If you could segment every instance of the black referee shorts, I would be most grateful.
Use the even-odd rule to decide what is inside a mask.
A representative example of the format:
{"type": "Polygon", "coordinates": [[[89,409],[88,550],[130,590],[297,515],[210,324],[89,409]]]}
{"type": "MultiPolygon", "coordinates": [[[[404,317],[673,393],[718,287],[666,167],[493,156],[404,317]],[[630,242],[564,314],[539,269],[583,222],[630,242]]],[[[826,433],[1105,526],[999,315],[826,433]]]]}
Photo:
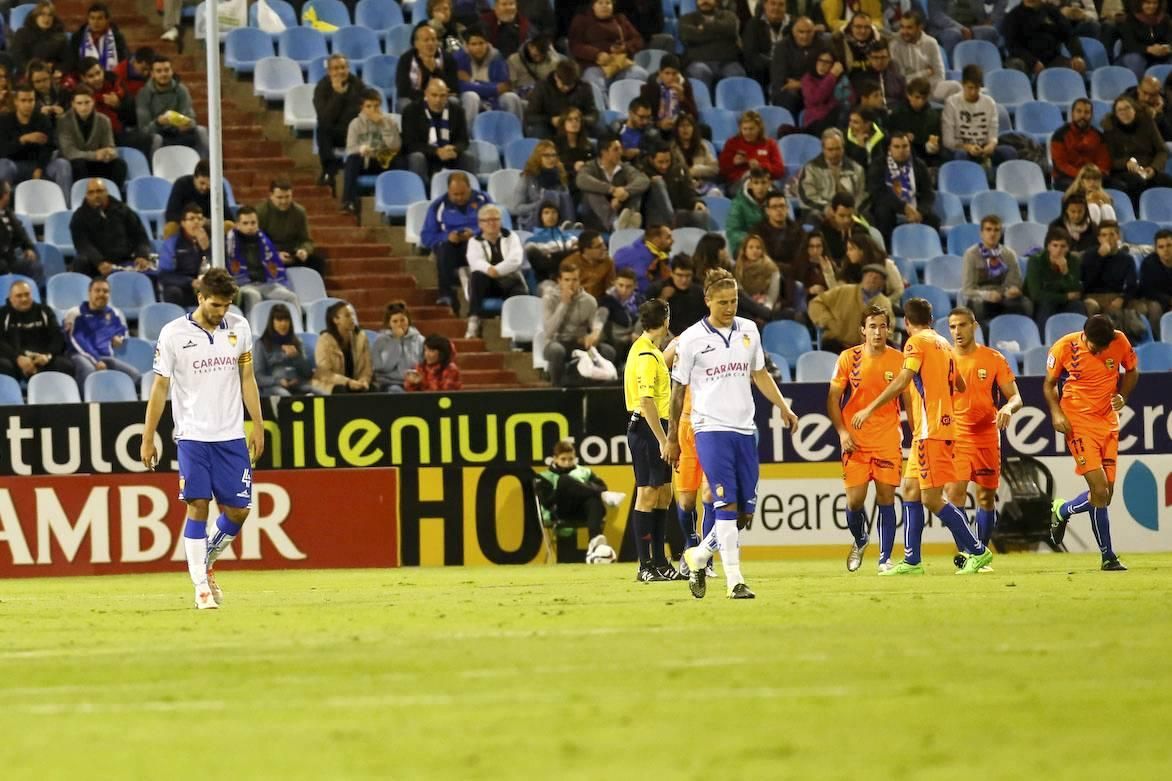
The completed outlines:
{"type": "MultiPolygon", "coordinates": [[[[636,487],[649,486],[659,487],[672,481],[671,466],[661,458],[659,443],[644,418],[633,416],[628,428],[627,436],[634,469],[636,487]]],[[[662,419],[661,424],[666,432],[668,421],[662,419]]]]}

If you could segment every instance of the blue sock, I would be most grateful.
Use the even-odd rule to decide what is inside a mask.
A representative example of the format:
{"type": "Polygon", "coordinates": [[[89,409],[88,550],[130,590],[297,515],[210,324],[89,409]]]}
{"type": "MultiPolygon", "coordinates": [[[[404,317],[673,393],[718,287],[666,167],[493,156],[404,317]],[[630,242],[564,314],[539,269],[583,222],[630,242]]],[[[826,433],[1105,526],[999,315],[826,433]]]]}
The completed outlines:
{"type": "Polygon", "coordinates": [[[903,511],[905,527],[904,534],[904,561],[909,564],[919,564],[921,560],[921,543],[925,520],[922,502],[904,502],[903,511]]]}
{"type": "Polygon", "coordinates": [[[848,507],[845,512],[848,528],[852,535],[856,545],[860,546],[866,543],[868,537],[866,528],[867,524],[866,512],[862,509],[853,510],[848,507]]]}
{"type": "Polygon", "coordinates": [[[988,545],[996,523],[996,510],[978,508],[976,515],[977,529],[980,542],[984,545],[988,545]]]}
{"type": "Polygon", "coordinates": [[[683,537],[685,548],[696,547],[699,543],[699,538],[696,533],[696,513],[695,509],[687,510],[677,507],[678,513],[678,519],[683,537]]]}
{"type": "Polygon", "coordinates": [[[716,511],[713,503],[703,503],[703,507],[704,515],[701,522],[701,539],[707,537],[714,527],[716,519],[716,511]]]}
{"type": "Polygon", "coordinates": [[[880,562],[887,562],[892,555],[896,533],[896,518],[894,505],[879,505],[878,510],[878,528],[880,540],[880,562]]]}
{"type": "Polygon", "coordinates": [[[1091,520],[1091,527],[1103,558],[1111,559],[1116,557],[1112,547],[1110,532],[1109,511],[1107,507],[1092,507],[1090,512],[1091,520]]]}
{"type": "Polygon", "coordinates": [[[935,514],[952,534],[958,549],[971,554],[979,554],[984,552],[984,546],[977,538],[969,527],[965,513],[950,502],[946,502],[944,506],[935,514]]]}
{"type": "Polygon", "coordinates": [[[1091,509],[1089,498],[1089,492],[1084,492],[1063,504],[1060,509],[1059,513],[1061,520],[1069,520],[1071,516],[1091,509]]]}
{"type": "Polygon", "coordinates": [[[184,537],[190,539],[206,539],[206,520],[196,520],[189,518],[186,521],[184,529],[184,537]]]}

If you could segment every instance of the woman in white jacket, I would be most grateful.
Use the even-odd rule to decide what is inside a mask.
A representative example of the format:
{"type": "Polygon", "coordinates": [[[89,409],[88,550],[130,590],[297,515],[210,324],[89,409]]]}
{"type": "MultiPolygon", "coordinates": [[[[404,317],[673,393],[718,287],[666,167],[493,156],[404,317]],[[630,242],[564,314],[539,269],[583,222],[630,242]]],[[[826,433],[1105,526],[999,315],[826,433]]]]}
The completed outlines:
{"type": "Polygon", "coordinates": [[[489,298],[505,299],[528,292],[522,269],[524,253],[521,241],[515,233],[502,228],[500,207],[490,204],[482,207],[477,214],[480,234],[469,241],[466,255],[469,273],[468,294],[470,313],[465,339],[479,337],[480,320],[483,315],[483,302],[489,298]]]}

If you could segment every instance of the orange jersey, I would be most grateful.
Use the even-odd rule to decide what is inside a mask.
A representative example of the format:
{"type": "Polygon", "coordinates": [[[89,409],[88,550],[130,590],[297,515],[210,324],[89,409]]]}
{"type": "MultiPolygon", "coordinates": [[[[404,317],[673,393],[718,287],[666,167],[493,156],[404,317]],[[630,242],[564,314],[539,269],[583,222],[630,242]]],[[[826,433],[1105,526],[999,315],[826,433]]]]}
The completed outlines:
{"type": "Polygon", "coordinates": [[[954,355],[950,343],[929,327],[910,337],[905,344],[903,367],[915,373],[912,383],[914,404],[911,411],[913,423],[913,439],[955,440],[953,400],[955,369],[954,355]]]}
{"type": "Polygon", "coordinates": [[[1014,373],[1001,353],[991,348],[978,345],[968,356],[954,353],[957,372],[967,388],[953,396],[956,438],[977,447],[998,446],[1000,441],[1000,434],[995,425],[996,412],[1003,401],[1000,386],[1015,382],[1014,373]]]}
{"type": "Polygon", "coordinates": [[[1090,428],[1118,431],[1119,425],[1117,413],[1111,408],[1111,397],[1117,393],[1120,370],[1132,371],[1137,367],[1137,357],[1132,345],[1122,332],[1116,330],[1114,340],[1107,348],[1097,354],[1092,354],[1083,332],[1074,332],[1059,339],[1051,349],[1047,361],[1048,377],[1060,379],[1060,405],[1067,417],[1076,419],[1072,424],[1090,424],[1090,428]]]}
{"type": "MultiPolygon", "coordinates": [[[[848,421],[882,393],[898,374],[902,366],[902,356],[898,350],[888,346],[880,356],[870,356],[863,345],[844,350],[839,357],[831,385],[842,390],[840,404],[843,420],[848,421]]],[[[859,431],[852,435],[860,449],[871,451],[901,447],[902,440],[898,398],[874,412],[859,431]]]]}

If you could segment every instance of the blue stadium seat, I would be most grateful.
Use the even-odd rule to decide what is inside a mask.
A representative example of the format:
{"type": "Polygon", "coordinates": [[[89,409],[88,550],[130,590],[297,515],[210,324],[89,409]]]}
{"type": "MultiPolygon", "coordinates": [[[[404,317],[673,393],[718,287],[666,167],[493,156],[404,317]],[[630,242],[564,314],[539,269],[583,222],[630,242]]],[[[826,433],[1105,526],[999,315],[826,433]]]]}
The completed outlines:
{"type": "Polygon", "coordinates": [[[421,200],[413,203],[408,206],[405,217],[404,230],[404,238],[412,246],[419,246],[421,242],[421,231],[430,202],[425,200],[421,200]]]}
{"type": "Polygon", "coordinates": [[[127,167],[127,180],[128,182],[140,177],[151,175],[150,163],[141,151],[132,147],[123,147],[117,147],[118,157],[124,161],[127,167]]]}
{"type": "Polygon", "coordinates": [[[780,320],[767,323],[762,332],[762,344],[766,351],[782,356],[789,366],[796,366],[800,355],[813,351],[814,347],[808,329],[803,325],[795,321],[785,320],[780,320]]]}
{"type": "Polygon", "coordinates": [[[939,235],[936,230],[926,225],[911,223],[897,226],[893,232],[891,253],[915,262],[926,261],[931,258],[944,254],[939,235]]]}
{"type": "Polygon", "coordinates": [[[1044,345],[1053,345],[1057,340],[1066,335],[1083,329],[1087,317],[1083,314],[1064,312],[1051,315],[1046,321],[1044,331],[1044,345]]]}
{"type": "MultiPolygon", "coordinates": [[[[1080,40],[1083,50],[1089,72],[1106,66],[1109,64],[1108,54],[1104,45],[1099,39],[1084,36],[1080,36],[1080,40]]],[[[1062,48],[1067,53],[1063,56],[1069,56],[1069,52],[1064,45],[1062,48]]]]}
{"type": "Polygon", "coordinates": [[[19,383],[13,378],[7,375],[0,375],[0,406],[16,406],[24,404],[19,383]]]}
{"type": "Polygon", "coordinates": [[[306,18],[309,11],[314,10],[318,21],[325,22],[339,28],[351,25],[351,17],[346,5],[339,0],[310,0],[301,7],[301,24],[306,25],[306,18]]]}
{"type": "Polygon", "coordinates": [[[414,28],[412,24],[404,24],[393,27],[385,32],[384,36],[386,43],[386,53],[398,56],[401,56],[411,51],[414,28]]]}
{"type": "Polygon", "coordinates": [[[367,61],[382,54],[379,35],[373,30],[359,26],[346,26],[339,29],[333,34],[332,47],[334,53],[340,53],[346,56],[352,65],[364,66],[367,61]]]}
{"type": "Polygon", "coordinates": [[[934,207],[935,214],[940,218],[942,231],[947,235],[948,231],[953,227],[967,222],[964,211],[964,206],[955,194],[943,192],[937,192],[934,207]]]}
{"type": "Polygon", "coordinates": [[[319,334],[315,332],[314,333],[306,332],[302,332],[297,334],[298,339],[302,342],[302,347],[307,357],[313,362],[319,334]]]}
{"type": "Polygon", "coordinates": [[[1031,348],[1042,346],[1041,338],[1034,320],[1027,316],[1014,314],[1004,314],[994,317],[988,324],[988,344],[1008,355],[1012,355],[1016,361],[1020,362],[1022,354],[1031,348]],[[1018,346],[1016,350],[1003,347],[1003,343],[1016,342],[1018,346]]]}
{"type": "Polygon", "coordinates": [[[1038,143],[1048,146],[1051,135],[1065,123],[1060,109],[1055,105],[1041,100],[1026,102],[1017,107],[1014,127],[1017,131],[1031,135],[1038,143]]]}
{"type": "Polygon", "coordinates": [[[613,231],[610,236],[608,244],[608,249],[609,253],[612,257],[621,248],[628,246],[637,241],[643,236],[643,230],[638,228],[626,228],[613,231]]]}
{"type": "MultiPolygon", "coordinates": [[[[936,332],[952,344],[952,338],[949,326],[949,316],[945,315],[936,318],[933,327],[936,332]]],[[[974,341],[980,345],[985,345],[984,335],[981,327],[977,326],[974,330],[974,341]]]]}
{"type": "Polygon", "coordinates": [[[95,372],[85,379],[83,391],[83,398],[86,403],[129,402],[137,401],[139,397],[138,390],[130,376],[119,371],[109,370],[95,372]]]}
{"type": "Polygon", "coordinates": [[[737,134],[739,130],[738,125],[738,115],[731,110],[720,108],[701,109],[699,120],[711,128],[712,143],[718,148],[722,147],[727,139],[737,134]]]}
{"type": "Polygon", "coordinates": [[[468,153],[475,159],[475,173],[480,182],[486,182],[488,177],[494,172],[502,168],[499,147],[482,140],[473,139],[469,142],[468,153]]]}
{"type": "Polygon", "coordinates": [[[986,78],[993,72],[1003,68],[1001,55],[996,46],[988,41],[980,40],[960,41],[954,48],[951,54],[952,67],[957,70],[962,70],[966,65],[973,64],[979,65],[982,69],[986,78]]]}
{"type": "Polygon", "coordinates": [[[289,127],[296,133],[310,133],[316,130],[317,124],[316,110],[313,104],[313,94],[316,88],[316,83],[311,83],[293,86],[285,95],[283,110],[284,124],[289,127]]]}
{"type": "Polygon", "coordinates": [[[375,184],[375,211],[389,218],[400,218],[405,216],[408,205],[415,201],[426,200],[426,193],[423,183],[414,172],[399,170],[390,170],[379,175],[375,184]]]}
{"type": "Polygon", "coordinates": [[[1023,222],[1005,227],[1003,242],[1006,246],[1013,250],[1019,259],[1023,259],[1029,255],[1043,248],[1046,233],[1048,229],[1047,225],[1031,222],[1023,222]]]}
{"type": "Polygon", "coordinates": [[[997,190],[1006,192],[1014,196],[1019,204],[1024,206],[1032,195],[1048,189],[1043,171],[1038,164],[1027,160],[1008,160],[997,166],[995,178],[997,190]]]}
{"type": "MultiPolygon", "coordinates": [[[[91,179],[95,177],[86,177],[75,181],[70,189],[70,210],[74,211],[84,203],[86,190],[91,179]]],[[[111,180],[101,177],[96,177],[102,181],[111,197],[117,200],[124,200],[120,190],[116,184],[111,180]]]]}
{"type": "MultiPolygon", "coordinates": [[[[1139,244],[1152,245],[1155,241],[1155,234],[1162,227],[1153,221],[1141,219],[1121,224],[1123,240],[1129,244],[1139,244]]],[[[1143,210],[1141,201],[1141,214],[1143,210]]]]}
{"type": "Polygon", "coordinates": [[[1036,84],[1037,100],[1050,103],[1061,109],[1064,113],[1068,113],[1072,103],[1077,99],[1087,97],[1086,83],[1082,76],[1072,69],[1059,67],[1047,67],[1038,74],[1036,84]]]}
{"type": "Polygon", "coordinates": [[[714,106],[709,88],[702,80],[695,78],[689,78],[689,82],[693,89],[693,95],[698,111],[713,108],[714,106]]]}
{"type": "Polygon", "coordinates": [[[505,168],[490,175],[487,193],[493,201],[502,207],[511,211],[516,209],[517,204],[516,197],[517,186],[520,180],[521,170],[510,168],[505,168]]]}
{"type": "Polygon", "coordinates": [[[504,148],[505,168],[523,169],[540,139],[527,137],[512,140],[504,148]]]}
{"type": "Polygon", "coordinates": [[[1061,216],[1063,193],[1058,191],[1048,190],[1030,196],[1027,213],[1029,221],[1047,225],[1061,216]]]}
{"type": "Polygon", "coordinates": [[[788,171],[796,173],[799,169],[811,160],[821,154],[821,142],[818,137],[804,133],[788,134],[778,140],[779,148],[788,171]]]}
{"type": "Polygon", "coordinates": [[[715,99],[714,106],[738,113],[767,104],[761,85],[754,79],[746,77],[726,77],[717,81],[715,85],[715,99]]]}
{"type": "Polygon", "coordinates": [[[795,382],[815,382],[820,383],[829,382],[833,376],[836,368],[838,357],[835,353],[821,350],[815,350],[801,354],[798,358],[795,368],[795,382]]]}
{"type": "Polygon", "coordinates": [[[321,276],[316,270],[303,266],[291,266],[285,270],[292,290],[296,293],[302,306],[319,299],[327,297],[326,289],[321,276]]]}
{"type": "Polygon", "coordinates": [[[680,227],[672,230],[673,240],[673,253],[680,252],[690,255],[694,253],[698,241],[707,233],[706,229],[694,227],[680,227]]]}
{"type": "Polygon", "coordinates": [[[1139,345],[1136,350],[1140,372],[1172,372],[1172,344],[1161,342],[1149,342],[1139,345]]]}
{"type": "Polygon", "coordinates": [[[46,304],[55,310],[63,313],[87,300],[90,279],[87,275],[75,272],[66,272],[47,278],[46,304]]]}
{"type": "MultiPolygon", "coordinates": [[[[367,58],[362,67],[362,79],[366,84],[384,89],[393,91],[396,87],[396,75],[399,57],[395,55],[378,55],[367,58]]],[[[386,3],[390,7],[397,7],[390,3],[386,3]]]]}
{"type": "Polygon", "coordinates": [[[115,356],[125,361],[141,372],[146,373],[152,370],[153,365],[154,343],[138,337],[130,336],[123,342],[122,346],[114,351],[115,356]]]}
{"type": "Polygon", "coordinates": [[[267,57],[257,62],[253,76],[253,94],[271,102],[283,102],[287,93],[295,87],[304,84],[302,69],[298,63],[287,57],[278,56],[276,57],[267,57]]]}
{"type": "Polygon", "coordinates": [[[767,352],[767,356],[777,368],[779,374],[783,382],[791,382],[792,378],[789,365],[786,359],[780,354],[772,352],[767,352]]]}
{"type": "MultiPolygon", "coordinates": [[[[328,57],[319,57],[312,60],[309,64],[306,70],[306,83],[315,85],[328,76],[328,57]]],[[[357,73],[355,66],[350,63],[350,73],[357,73]]]]}
{"type": "Polygon", "coordinates": [[[118,271],[109,275],[108,280],[111,292],[110,303],[117,308],[121,310],[128,320],[137,321],[142,308],[157,301],[154,285],[150,277],[143,273],[136,271],[118,271]]]}
{"type": "Polygon", "coordinates": [[[895,264],[900,273],[901,278],[908,284],[915,284],[919,283],[919,275],[915,264],[908,259],[897,256],[892,256],[892,260],[895,264]]]}
{"type": "Polygon", "coordinates": [[[924,283],[941,289],[955,301],[962,283],[963,269],[962,257],[954,255],[940,255],[929,260],[924,268],[924,283]]]}
{"type": "Polygon", "coordinates": [[[291,313],[294,331],[298,325],[303,322],[302,311],[297,305],[269,299],[261,301],[253,306],[248,315],[249,325],[255,335],[259,335],[264,332],[271,310],[278,305],[285,305],[291,313]]]}
{"type": "MultiPolygon", "coordinates": [[[[388,31],[393,28],[404,24],[405,20],[401,8],[397,3],[384,0],[359,0],[355,9],[354,21],[355,25],[363,26],[377,32],[384,39],[388,31]]],[[[371,83],[363,76],[364,81],[371,83]]]]}
{"type": "Polygon", "coordinates": [[[22,3],[11,8],[8,22],[6,26],[9,32],[9,36],[13,34],[23,26],[27,18],[36,7],[35,3],[22,3]]]}
{"type": "Polygon", "coordinates": [[[1047,364],[1049,349],[1044,346],[1037,346],[1025,351],[1022,355],[1021,365],[1022,367],[1021,374],[1024,376],[1045,376],[1047,369],[1047,364]]]}
{"type": "Polygon", "coordinates": [[[481,113],[475,118],[471,131],[471,138],[487,141],[503,149],[511,141],[524,135],[520,119],[513,114],[503,111],[490,110],[481,113]]]}
{"type": "Polygon", "coordinates": [[[1168,343],[1172,343],[1172,311],[1162,314],[1159,322],[1160,326],[1161,341],[1168,343]]]}
{"type": "Polygon", "coordinates": [[[927,300],[930,304],[934,315],[946,316],[952,307],[952,300],[946,292],[932,285],[922,284],[916,284],[906,288],[901,299],[904,306],[911,298],[921,298],[927,300]]]}
{"type": "MultiPolygon", "coordinates": [[[[634,58],[634,62],[649,73],[655,73],[659,70],[661,60],[668,52],[657,49],[644,49],[635,53],[634,58]]],[[[664,3],[665,8],[669,3],[664,3]]]]}
{"type": "Polygon", "coordinates": [[[1020,71],[1012,69],[1001,69],[985,73],[985,87],[989,95],[999,104],[1007,108],[1011,114],[1015,114],[1019,106],[1028,101],[1032,101],[1034,97],[1029,78],[1020,71]]]}
{"type": "Polygon", "coordinates": [[[52,371],[45,371],[32,376],[28,383],[28,404],[58,404],[81,403],[81,398],[77,384],[73,377],[68,374],[52,371]]]}
{"type": "Polygon", "coordinates": [[[183,308],[168,302],[157,302],[144,307],[140,310],[137,336],[153,342],[158,339],[159,332],[165,324],[185,315],[183,308]]]}
{"type": "MultiPolygon", "coordinates": [[[[293,28],[298,26],[299,22],[296,13],[291,4],[284,0],[266,0],[267,4],[276,14],[284,24],[286,28],[293,28]]],[[[252,3],[249,8],[249,27],[259,27],[257,16],[259,3],[252,3]]]]}
{"type": "Polygon", "coordinates": [[[1016,200],[1011,194],[998,190],[991,190],[976,193],[971,201],[970,212],[973,223],[979,225],[981,220],[986,216],[993,215],[999,217],[1004,225],[1010,225],[1022,222],[1020,209],[1016,200]]]}
{"type": "Polygon", "coordinates": [[[142,217],[149,219],[161,227],[167,202],[172,186],[172,182],[156,176],[151,176],[128,181],[127,187],[127,204],[142,217]]]}
{"type": "Polygon", "coordinates": [[[765,136],[769,138],[775,138],[779,127],[785,125],[796,126],[796,121],[788,109],[779,106],[761,105],[753,108],[762,118],[765,128],[765,136]]]}
{"type": "Polygon", "coordinates": [[[970,161],[954,161],[945,162],[939,169],[939,190],[952,193],[959,197],[962,203],[967,206],[971,201],[974,194],[989,190],[988,183],[984,169],[977,163],[970,161]]]}
{"type": "Polygon", "coordinates": [[[15,188],[12,202],[14,211],[28,216],[35,225],[42,225],[51,213],[68,210],[65,195],[55,181],[45,179],[29,179],[18,184],[15,188]]]}
{"type": "Polygon", "coordinates": [[[342,300],[337,298],[327,297],[308,304],[305,308],[306,331],[314,334],[318,334],[325,330],[326,324],[326,311],[335,303],[342,300]]]}
{"type": "Polygon", "coordinates": [[[1137,79],[1135,75],[1130,69],[1119,66],[1111,65],[1092,70],[1090,81],[1090,95],[1092,99],[1097,100],[1111,101],[1127,90],[1137,85],[1137,79]]]}
{"type": "Polygon", "coordinates": [[[9,273],[7,274],[0,274],[0,299],[6,302],[12,285],[18,282],[26,282],[30,287],[33,300],[39,304],[41,301],[40,292],[34,280],[28,276],[20,274],[9,273]]]}
{"type": "Polygon", "coordinates": [[[949,254],[963,256],[964,252],[980,240],[979,226],[973,223],[964,223],[953,228],[948,234],[947,249],[949,254]]]}
{"type": "Polygon", "coordinates": [[[1155,78],[1162,86],[1170,74],[1172,76],[1172,64],[1165,63],[1149,66],[1145,72],[1145,77],[1150,77],[1155,78]]]}
{"type": "Polygon", "coordinates": [[[622,78],[611,83],[608,90],[607,99],[608,108],[618,111],[626,115],[631,101],[639,96],[644,82],[638,79],[622,78]]]}
{"type": "Polygon", "coordinates": [[[731,200],[722,196],[710,196],[702,198],[707,207],[713,230],[720,231],[724,230],[728,215],[731,208],[731,200]]]}
{"type": "Polygon", "coordinates": [[[309,27],[292,27],[280,33],[277,38],[277,49],[278,55],[294,60],[302,69],[306,69],[313,60],[324,57],[328,57],[329,53],[325,34],[309,27]]]}
{"type": "Polygon", "coordinates": [[[228,31],[224,39],[224,64],[232,69],[238,74],[249,74],[254,71],[256,63],[264,58],[274,56],[273,39],[266,33],[254,27],[240,27],[228,31]]]}
{"type": "Polygon", "coordinates": [[[66,267],[63,255],[61,251],[56,245],[44,242],[34,242],[38,258],[42,265],[46,279],[55,275],[66,272],[66,267]]]}
{"type": "Polygon", "coordinates": [[[1114,188],[1104,188],[1106,192],[1112,196],[1113,205],[1116,213],[1117,221],[1121,224],[1128,222],[1134,221],[1136,217],[1130,197],[1122,191],[1114,188]]]}
{"type": "Polygon", "coordinates": [[[1172,188],[1164,187],[1153,187],[1143,192],[1140,197],[1139,204],[1139,215],[1140,219],[1158,223],[1172,223],[1172,188]]]}

